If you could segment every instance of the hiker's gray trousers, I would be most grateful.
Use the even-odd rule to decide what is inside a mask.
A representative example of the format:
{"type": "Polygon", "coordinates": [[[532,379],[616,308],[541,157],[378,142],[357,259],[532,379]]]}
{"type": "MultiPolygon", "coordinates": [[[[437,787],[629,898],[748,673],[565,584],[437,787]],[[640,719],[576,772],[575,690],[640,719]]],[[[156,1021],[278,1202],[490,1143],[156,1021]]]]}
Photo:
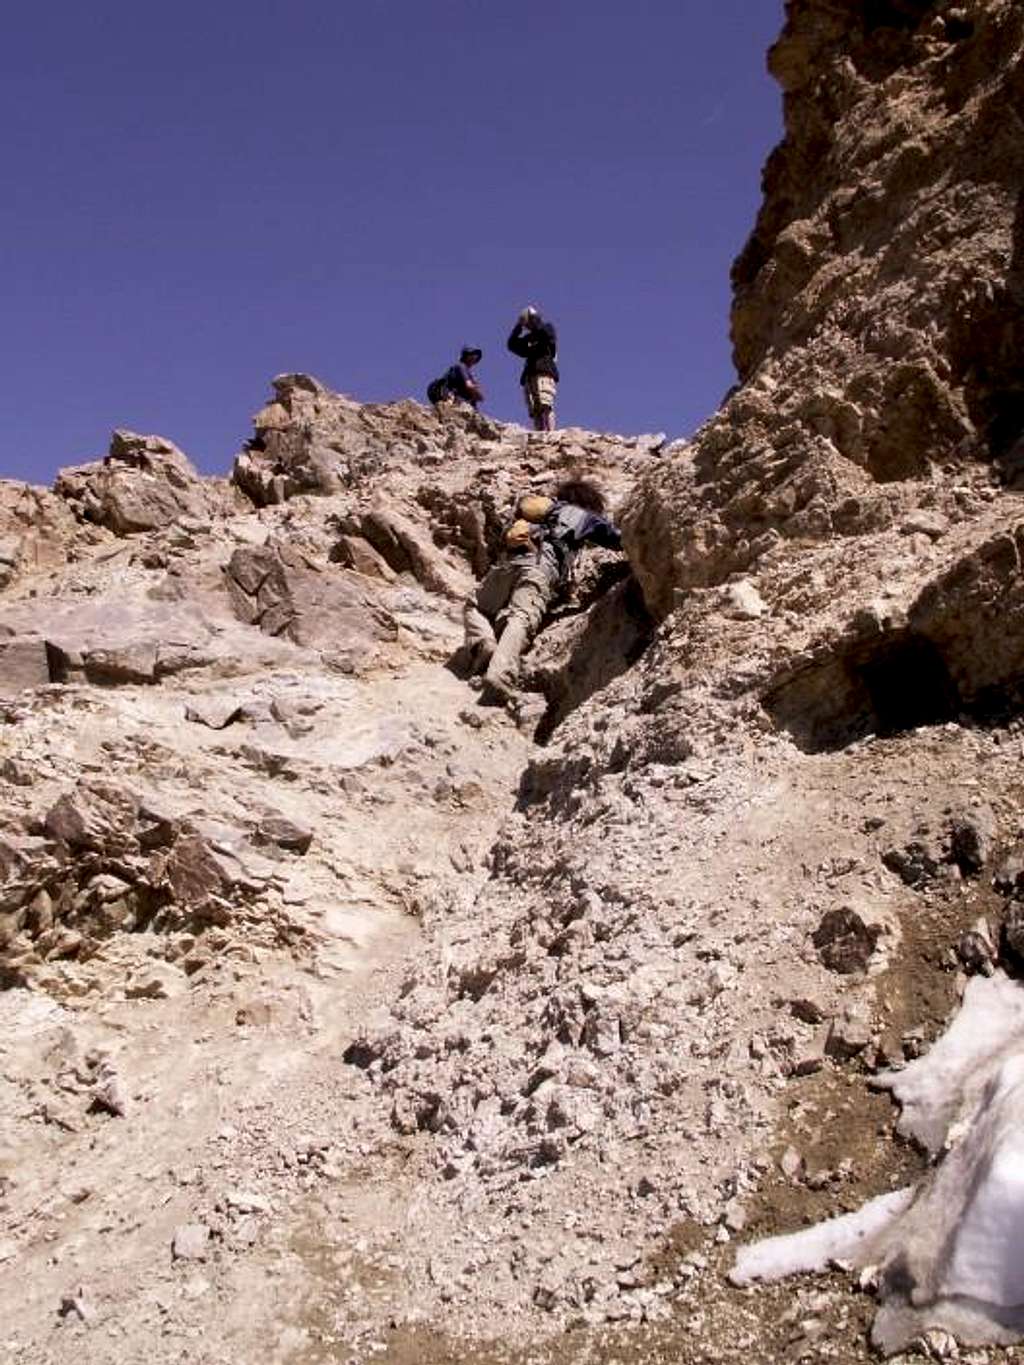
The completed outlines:
{"type": "Polygon", "coordinates": [[[478,645],[491,646],[493,650],[486,672],[486,681],[501,691],[513,688],[518,677],[520,657],[539,629],[555,586],[546,570],[532,561],[526,564],[509,561],[493,566],[464,605],[465,644],[471,647],[478,645]]]}

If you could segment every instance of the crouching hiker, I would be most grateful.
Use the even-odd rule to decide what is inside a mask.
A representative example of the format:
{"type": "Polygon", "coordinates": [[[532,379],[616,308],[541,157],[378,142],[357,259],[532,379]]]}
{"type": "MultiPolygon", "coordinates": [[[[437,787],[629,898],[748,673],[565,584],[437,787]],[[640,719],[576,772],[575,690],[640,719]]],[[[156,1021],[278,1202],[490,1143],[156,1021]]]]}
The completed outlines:
{"type": "Polygon", "coordinates": [[[465,347],[461,350],[458,363],[450,366],[443,376],[431,382],[427,389],[427,400],[436,408],[447,405],[464,405],[476,410],[484,398],[484,394],[472,373],[472,368],[482,360],[482,349],[465,347]]]}
{"type": "MultiPolygon", "coordinates": [[[[571,582],[575,560],[586,543],[614,550],[621,550],[621,532],[599,512],[572,502],[531,494],[519,499],[515,519],[505,532],[503,557],[490,569],[464,607],[465,644],[470,655],[472,673],[483,673],[486,687],[494,698],[507,702],[515,698],[521,657],[541,626],[546,611],[558,592],[571,582]]],[[[585,500],[603,502],[593,486],[580,480],[558,491],[577,491],[585,500]]]]}

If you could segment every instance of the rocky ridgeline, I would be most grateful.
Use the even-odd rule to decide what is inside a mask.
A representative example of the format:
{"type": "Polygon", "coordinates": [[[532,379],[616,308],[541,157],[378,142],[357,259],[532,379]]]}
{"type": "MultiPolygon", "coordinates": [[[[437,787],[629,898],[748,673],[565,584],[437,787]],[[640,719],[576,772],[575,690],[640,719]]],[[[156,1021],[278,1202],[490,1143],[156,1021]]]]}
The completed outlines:
{"type": "MultiPolygon", "coordinates": [[[[951,1356],[936,1259],[914,1260],[920,1294],[893,1272],[760,1297],[725,1288],[735,1243],[844,1211],[923,1175],[913,1151],[889,1142],[897,1117],[883,1073],[928,1051],[972,973],[1021,972],[1024,511],[1014,487],[1015,445],[1024,426],[1019,219],[1024,18],[1010,0],[878,0],[870,5],[792,0],[770,63],[785,92],[786,139],[767,164],[763,212],[735,268],[738,387],[690,444],[566,431],[547,438],[464,412],[440,418],[414,402],[362,406],[301,375],[280,376],[229,481],[201,479],[169,442],[117,432],[108,459],[62,474],[53,492],[0,484],[2,963],[8,981],[96,1011],[158,1008],[161,993],[201,1013],[274,994],[290,1052],[265,1056],[268,1085],[237,1093],[246,1118],[205,1136],[204,1177],[166,1191],[180,1225],[159,1254],[203,1263],[223,1305],[247,1302],[229,1345],[290,1361],[338,1340],[359,1360],[395,1347],[395,1358],[442,1358],[435,1331],[508,1343],[559,1360],[568,1323],[607,1339],[621,1322],[642,1333],[622,1349],[662,1359],[719,1358],[864,1359],[864,1289],[899,1323],[884,1344],[951,1356]],[[628,563],[598,554],[526,659],[524,727],[480,700],[446,665],[458,651],[460,598],[491,560],[513,495],[575,472],[597,478],[624,527],[628,563]],[[295,1037],[328,1017],[325,1048],[298,1067],[295,1037]],[[281,1005],[290,969],[303,972],[302,1008],[281,1005]],[[224,1165],[245,1198],[214,1191],[224,1165]],[[298,1111],[329,1137],[291,1132],[298,1111]],[[306,1224],[293,1201],[314,1190],[306,1224]]],[[[216,1296],[157,1267],[152,1250],[138,1288],[110,1295],[110,1314],[176,1330],[227,1342],[216,1296]]],[[[18,1117],[14,1171],[39,1134],[18,1117]]],[[[27,1181],[17,1208],[31,1210],[43,1191],[27,1181]]],[[[45,1224],[17,1246],[47,1249],[45,1224]]],[[[23,1088],[45,1084],[27,1060],[23,1088]]]]}
{"type": "Polygon", "coordinates": [[[0,527],[6,578],[0,613],[0,692],[4,707],[5,846],[2,951],[8,982],[31,982],[41,962],[94,960],[115,931],[180,931],[184,939],[159,951],[181,957],[210,923],[235,923],[238,895],[260,905],[267,923],[244,934],[273,941],[280,928],[262,896],[282,876],[266,864],[267,849],[303,854],[292,835],[283,845],[266,831],[296,829],[249,775],[300,786],[353,785],[368,764],[415,766],[416,727],[369,707],[360,725],[333,732],[328,713],[353,699],[355,681],[402,676],[416,663],[438,669],[459,645],[461,600],[489,560],[509,504],[523,488],[546,486],[568,471],[594,472],[615,496],[637,467],[660,448],[660,438],[621,440],[577,432],[544,441],[471,414],[440,419],[413,402],[368,408],[331,393],[308,375],[275,380],[275,401],[257,415],[255,435],[237,459],[231,480],[201,478],[183,452],[163,438],[116,431],[107,458],[61,472],[52,492],[4,483],[0,527]],[[209,780],[218,755],[234,766],[237,786],[226,805],[226,771],[209,780]]]}

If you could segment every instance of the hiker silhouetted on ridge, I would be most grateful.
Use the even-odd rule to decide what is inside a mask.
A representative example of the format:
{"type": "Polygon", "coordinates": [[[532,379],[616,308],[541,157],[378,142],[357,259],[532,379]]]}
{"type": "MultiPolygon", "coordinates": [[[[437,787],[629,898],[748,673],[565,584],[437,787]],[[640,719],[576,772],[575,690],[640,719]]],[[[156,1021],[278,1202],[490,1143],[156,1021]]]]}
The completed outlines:
{"type": "Polygon", "coordinates": [[[550,431],[554,429],[554,406],[559,374],[557,363],[557,338],[554,324],[543,319],[536,308],[527,307],[519,316],[507,342],[508,351],[524,359],[525,363],[520,377],[527,409],[535,429],[539,431],[550,431]]]}

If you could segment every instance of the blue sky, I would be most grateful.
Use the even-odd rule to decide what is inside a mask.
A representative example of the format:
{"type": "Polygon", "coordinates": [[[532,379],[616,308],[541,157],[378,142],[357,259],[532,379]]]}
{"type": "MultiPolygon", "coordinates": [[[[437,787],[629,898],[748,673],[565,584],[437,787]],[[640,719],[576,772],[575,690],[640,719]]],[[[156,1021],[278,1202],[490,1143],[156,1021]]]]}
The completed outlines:
{"type": "Polygon", "coordinates": [[[781,96],[764,71],[764,53],[781,26],[783,0],[638,0],[632,6],[577,0],[180,0],[169,6],[146,0],[44,1],[6,13],[0,60],[0,113],[5,131],[4,195],[0,196],[0,299],[3,315],[1,475],[49,483],[58,467],[103,454],[112,426],[158,432],[175,440],[206,471],[226,471],[275,372],[303,369],[362,401],[418,396],[465,342],[485,349],[479,374],[494,416],[522,421],[516,363],[503,346],[516,311],[533,302],[558,324],[560,339],[559,421],[607,430],[688,432],[713,410],[733,378],[728,342],[729,266],[754,221],[763,159],[781,135],[781,96]]]}

